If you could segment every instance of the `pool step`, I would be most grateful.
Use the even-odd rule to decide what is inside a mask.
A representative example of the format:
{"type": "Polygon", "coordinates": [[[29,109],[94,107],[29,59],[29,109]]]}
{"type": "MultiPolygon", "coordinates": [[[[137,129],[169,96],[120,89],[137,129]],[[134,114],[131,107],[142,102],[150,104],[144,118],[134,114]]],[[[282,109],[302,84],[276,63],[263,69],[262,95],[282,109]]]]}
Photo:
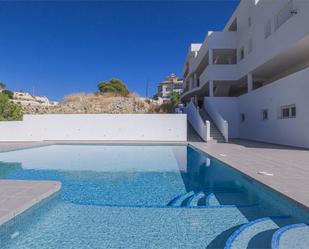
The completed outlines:
{"type": "Polygon", "coordinates": [[[192,191],[179,195],[172,199],[167,205],[173,207],[219,207],[226,206],[245,207],[256,206],[258,203],[248,203],[244,198],[240,203],[239,201],[241,196],[241,192],[233,191],[225,189],[219,189],[215,190],[208,190],[200,191],[196,193],[192,191]],[[233,202],[233,198],[235,198],[235,203],[233,202]]]}
{"type": "Polygon", "coordinates": [[[172,200],[168,205],[169,206],[175,207],[178,206],[182,206],[183,202],[189,198],[193,195],[194,195],[194,192],[192,191],[189,192],[184,194],[179,195],[172,200]]]}
{"type": "Polygon", "coordinates": [[[309,247],[309,226],[303,223],[298,223],[300,224],[295,224],[289,225],[282,227],[275,232],[272,238],[272,242],[271,243],[272,249],[289,249],[293,248],[302,249],[308,249],[309,247]]]}
{"type": "Polygon", "coordinates": [[[204,199],[205,194],[203,192],[199,192],[195,194],[190,197],[187,203],[187,207],[197,207],[199,203],[199,202],[203,197],[204,199]]]}
{"type": "Polygon", "coordinates": [[[216,197],[214,193],[210,193],[210,195],[209,193],[205,200],[205,206],[219,206],[220,204],[220,203],[216,197]]]}
{"type": "Polygon", "coordinates": [[[278,229],[280,227],[274,222],[281,219],[287,219],[290,217],[288,216],[276,216],[274,217],[265,217],[257,219],[243,225],[233,232],[226,242],[224,249],[232,249],[247,248],[251,239],[257,235],[261,233],[269,231],[274,229],[278,229]]]}

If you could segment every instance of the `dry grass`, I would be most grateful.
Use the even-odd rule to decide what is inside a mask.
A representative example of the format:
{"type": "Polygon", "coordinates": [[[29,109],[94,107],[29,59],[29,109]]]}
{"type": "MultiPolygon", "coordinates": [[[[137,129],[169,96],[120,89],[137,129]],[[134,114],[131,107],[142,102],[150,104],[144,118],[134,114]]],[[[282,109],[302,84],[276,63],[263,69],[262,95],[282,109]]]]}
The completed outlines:
{"type": "Polygon", "coordinates": [[[94,103],[103,102],[107,103],[111,101],[108,99],[112,99],[116,97],[122,97],[133,98],[137,97],[134,93],[130,93],[125,96],[121,95],[123,94],[113,93],[106,93],[102,94],[98,93],[91,94],[81,93],[73,93],[75,94],[68,95],[64,97],[63,103],[76,102],[96,102],[94,103]]]}
{"type": "Polygon", "coordinates": [[[170,107],[165,105],[161,106],[158,106],[144,99],[139,98],[135,93],[131,93],[126,96],[121,95],[113,93],[107,93],[103,94],[97,93],[90,94],[82,93],[75,93],[65,97],[62,102],[59,103],[59,105],[50,107],[39,107],[25,106],[24,109],[25,113],[30,114],[61,113],[69,114],[74,113],[79,113],[77,114],[86,113],[158,113],[171,112],[170,107]]]}

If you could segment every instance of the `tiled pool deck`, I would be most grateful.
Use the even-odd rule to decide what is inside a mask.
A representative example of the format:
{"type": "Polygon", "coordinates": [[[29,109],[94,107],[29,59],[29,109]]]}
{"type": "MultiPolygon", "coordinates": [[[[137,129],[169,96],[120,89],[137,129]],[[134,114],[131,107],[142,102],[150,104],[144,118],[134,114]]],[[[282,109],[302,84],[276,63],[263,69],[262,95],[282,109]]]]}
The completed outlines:
{"type": "Polygon", "coordinates": [[[249,176],[274,190],[295,201],[302,206],[309,209],[309,150],[298,148],[242,140],[232,140],[228,143],[207,143],[192,141],[190,144],[214,157],[249,176]],[[272,176],[266,176],[257,173],[260,171],[265,171],[274,175],[272,176]]]}
{"type": "Polygon", "coordinates": [[[0,180],[0,225],[10,220],[44,199],[50,196],[59,190],[61,186],[61,182],[49,181],[34,181],[12,180],[0,180]]]}
{"type": "MultiPolygon", "coordinates": [[[[218,159],[236,169],[246,174],[252,178],[292,199],[304,207],[309,208],[309,150],[297,148],[240,140],[231,140],[230,143],[204,143],[195,134],[189,134],[188,142],[182,144],[188,143],[218,159]],[[264,171],[275,174],[272,176],[264,176],[257,173],[260,171],[264,171]]],[[[0,183],[0,224],[13,217],[60,189],[60,183],[45,181],[6,181],[2,180],[0,183]],[[10,202],[5,200],[9,195],[13,198],[10,202]]],[[[0,143],[0,152],[4,151],[41,146],[52,144],[57,142],[49,142],[26,142],[0,143]]],[[[105,144],[110,142],[86,141],[67,141],[63,142],[59,141],[56,143],[90,143],[105,144]]],[[[132,144],[136,143],[141,144],[140,142],[131,142],[132,144]]]]}

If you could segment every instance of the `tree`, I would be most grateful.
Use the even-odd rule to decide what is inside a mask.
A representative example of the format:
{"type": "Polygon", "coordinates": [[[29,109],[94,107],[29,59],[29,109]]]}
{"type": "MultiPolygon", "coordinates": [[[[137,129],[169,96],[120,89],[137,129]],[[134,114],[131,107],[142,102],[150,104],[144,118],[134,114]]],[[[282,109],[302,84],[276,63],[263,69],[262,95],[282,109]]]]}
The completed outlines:
{"type": "Polygon", "coordinates": [[[0,91],[5,89],[6,88],[6,84],[5,84],[2,82],[0,82],[0,91]]]}
{"type": "Polygon", "coordinates": [[[173,92],[171,96],[171,99],[170,100],[173,105],[178,105],[180,102],[180,93],[178,92],[173,92]]]}
{"type": "Polygon", "coordinates": [[[22,117],[23,115],[21,106],[9,100],[9,97],[1,92],[0,95],[0,121],[7,121],[22,120],[22,117]]]}
{"type": "Polygon", "coordinates": [[[98,85],[99,90],[101,93],[105,93],[109,92],[118,93],[123,95],[127,95],[129,92],[126,85],[120,80],[118,79],[113,79],[107,82],[100,82],[98,85]]]}

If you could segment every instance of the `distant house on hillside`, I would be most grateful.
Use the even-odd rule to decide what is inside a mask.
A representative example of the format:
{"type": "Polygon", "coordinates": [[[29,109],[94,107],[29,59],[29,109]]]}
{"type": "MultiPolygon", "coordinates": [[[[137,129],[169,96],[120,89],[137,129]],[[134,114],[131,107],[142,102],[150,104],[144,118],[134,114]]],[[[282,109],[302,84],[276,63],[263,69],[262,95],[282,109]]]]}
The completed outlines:
{"type": "Polygon", "coordinates": [[[33,96],[26,92],[25,92],[19,91],[21,92],[13,92],[13,101],[22,105],[42,105],[47,106],[59,104],[57,102],[49,101],[49,99],[47,97],[43,96],[33,96]]]}
{"type": "Polygon", "coordinates": [[[177,75],[173,74],[172,74],[168,76],[164,79],[166,80],[158,84],[158,90],[157,95],[158,97],[163,99],[163,101],[169,101],[171,97],[173,92],[177,92],[177,93],[181,94],[183,90],[183,80],[178,78],[177,75]]]}

